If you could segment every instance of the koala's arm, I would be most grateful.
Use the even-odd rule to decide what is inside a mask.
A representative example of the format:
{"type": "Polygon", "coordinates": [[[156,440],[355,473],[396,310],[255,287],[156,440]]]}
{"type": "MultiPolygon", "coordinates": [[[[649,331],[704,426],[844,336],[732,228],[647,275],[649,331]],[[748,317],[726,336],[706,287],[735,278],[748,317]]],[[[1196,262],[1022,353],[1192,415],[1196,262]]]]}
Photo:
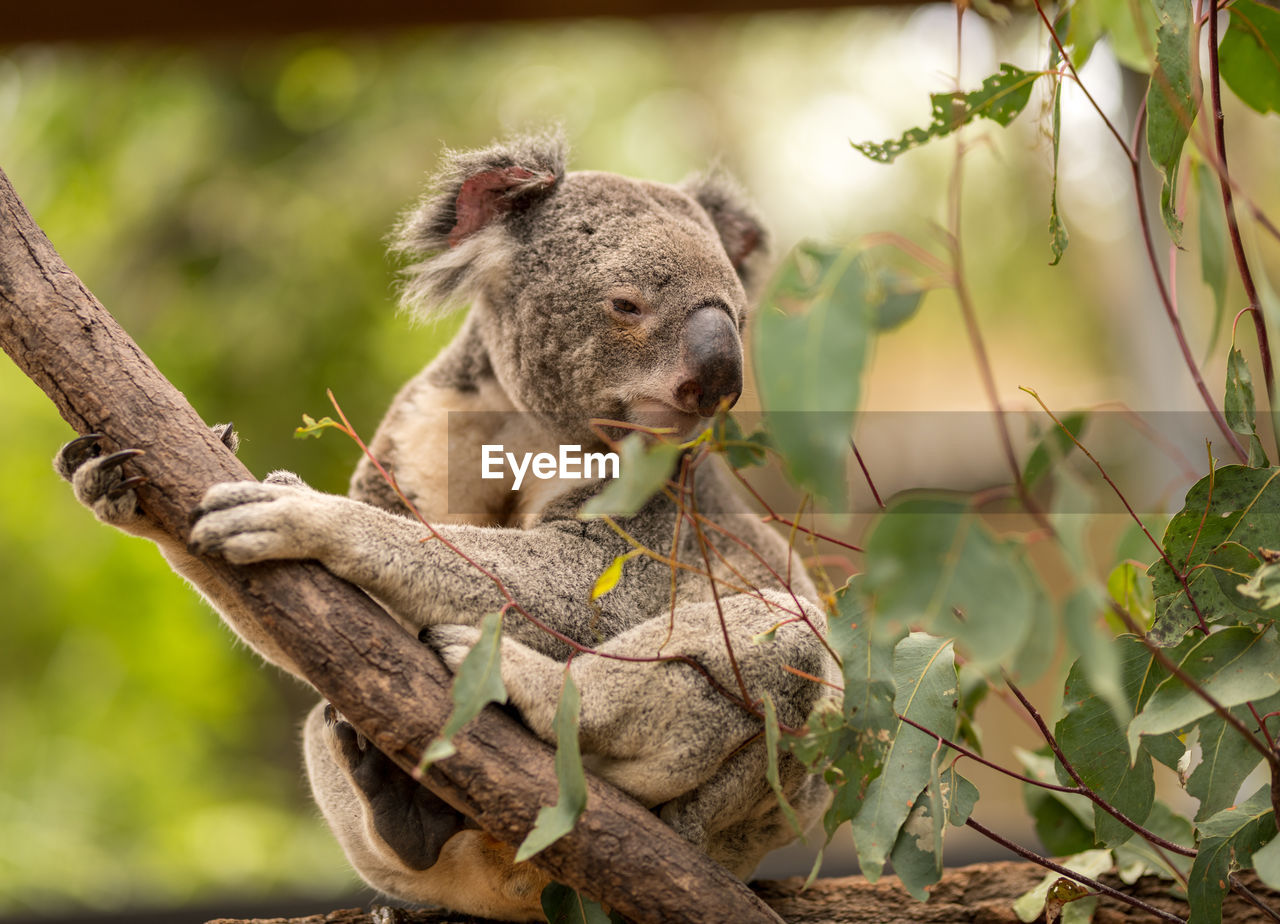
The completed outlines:
{"type": "MultiPolygon", "coordinates": [[[[285,559],[314,559],[376,597],[411,631],[438,624],[477,625],[485,614],[501,610],[508,602],[495,577],[525,609],[574,639],[590,642],[594,635],[592,623],[603,615],[587,605],[595,579],[628,545],[602,522],[580,522],[572,519],[548,520],[528,530],[454,525],[428,527],[350,498],[321,493],[299,485],[239,482],[213,486],[204,499],[191,537],[192,547],[205,554],[219,554],[236,564],[285,559]]],[[[542,631],[514,614],[504,622],[510,636],[545,650],[554,641],[542,631]]],[[[634,586],[608,602],[616,607],[641,590],[634,586]]]]}
{"type": "MultiPolygon", "coordinates": [[[[104,455],[99,450],[100,435],[92,434],[68,442],[54,458],[54,468],[71,486],[78,501],[90,509],[99,520],[122,531],[154,542],[172,569],[195,587],[260,656],[296,676],[303,677],[292,661],[266,633],[257,631],[257,619],[206,565],[177,538],[163,530],[140,510],[134,488],[142,482],[138,476],[129,477],[122,470],[123,465],[139,453],[135,449],[104,455]]],[[[213,433],[234,453],[239,443],[231,424],[212,426],[213,433]]]]}

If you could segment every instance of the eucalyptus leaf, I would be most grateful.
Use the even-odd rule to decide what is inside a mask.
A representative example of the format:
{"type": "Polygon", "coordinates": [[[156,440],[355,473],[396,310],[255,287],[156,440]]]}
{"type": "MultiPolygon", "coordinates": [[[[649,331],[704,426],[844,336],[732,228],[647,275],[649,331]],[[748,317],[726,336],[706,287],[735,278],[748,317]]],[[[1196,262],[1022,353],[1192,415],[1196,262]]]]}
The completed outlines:
{"type": "Polygon", "coordinates": [[[1237,585],[1237,590],[1240,594],[1257,600],[1260,607],[1265,610],[1274,609],[1280,602],[1280,562],[1268,560],[1257,569],[1247,582],[1237,585]]]}
{"type": "MultiPolygon", "coordinates": [[[[1245,625],[1227,628],[1206,637],[1192,648],[1178,664],[1182,672],[1222,706],[1230,707],[1252,700],[1262,699],[1280,692],[1280,641],[1273,626],[1257,631],[1245,625]]],[[[1137,756],[1140,736],[1176,731],[1189,725],[1212,711],[1212,707],[1177,677],[1171,676],[1163,681],[1129,726],[1127,734],[1131,756],[1137,756]]]]}
{"type": "Polygon", "coordinates": [[[634,515],[663,487],[671,476],[681,454],[680,446],[664,440],[657,440],[638,432],[626,436],[619,445],[619,474],[583,506],[580,515],[584,517],[603,515],[623,517],[634,515]]]}
{"type": "MultiPolygon", "coordinates": [[[[948,825],[963,825],[973,810],[978,798],[978,789],[955,771],[954,765],[938,772],[935,760],[929,784],[917,800],[901,829],[890,857],[894,871],[910,894],[920,902],[928,899],[927,887],[939,881],[942,875],[944,834],[948,825]]],[[[940,755],[944,749],[939,749],[934,755],[940,755]]]]}
{"type": "Polygon", "coordinates": [[[507,703],[507,693],[501,677],[500,664],[502,620],[499,613],[489,613],[482,618],[479,639],[462,661],[454,678],[452,688],[453,709],[439,737],[428,746],[419,764],[424,772],[436,761],[457,753],[452,738],[490,702],[507,703]]]}
{"type": "Polygon", "coordinates": [[[955,638],[970,664],[985,671],[1010,661],[1037,625],[1037,616],[1042,613],[1038,582],[1025,561],[1023,546],[1013,541],[997,538],[960,498],[918,495],[900,498],[879,518],[866,544],[865,584],[881,616],[904,625],[920,625],[936,634],[955,638]]]}
{"type": "Polygon", "coordinates": [[[1280,548],[1280,485],[1275,480],[1280,468],[1220,467],[1191,487],[1182,510],[1169,522],[1162,543],[1169,561],[1185,575],[1186,589],[1166,560],[1158,560],[1147,570],[1152,579],[1157,618],[1149,635],[1160,645],[1176,644],[1198,620],[1196,608],[1208,623],[1247,623],[1274,617],[1256,601],[1239,593],[1238,589],[1261,564],[1256,550],[1280,548]]]}
{"type": "MultiPolygon", "coordinates": [[[[1152,761],[1148,753],[1142,751],[1131,765],[1123,724],[1117,719],[1110,705],[1092,690],[1085,665],[1078,659],[1069,672],[1063,698],[1063,715],[1055,727],[1055,736],[1061,749],[1085,785],[1138,825],[1145,820],[1154,802],[1155,788],[1152,761]]],[[[1142,644],[1131,636],[1115,640],[1121,651],[1122,669],[1126,700],[1136,704],[1151,658],[1142,644]]],[[[1134,831],[1094,804],[1094,831],[1098,842],[1109,847],[1125,843],[1134,831]]],[[[1059,782],[1071,786],[1075,782],[1059,767],[1059,782]]]]}
{"type": "Polygon", "coordinates": [[[1271,807],[1270,786],[1264,786],[1244,802],[1222,811],[1198,824],[1200,839],[1189,877],[1187,890],[1192,920],[1199,924],[1221,924],[1223,898],[1229,887],[1229,874],[1233,869],[1250,866],[1254,852],[1275,835],[1276,824],[1271,807]]]}
{"type": "Polygon", "coordinates": [[[997,73],[986,78],[978,90],[966,93],[931,94],[932,121],[927,127],[910,129],[898,139],[891,139],[878,144],[870,142],[853,143],[853,147],[872,160],[889,164],[899,155],[932,139],[946,136],[979,117],[989,119],[1005,127],[1027,106],[1033,85],[1041,73],[1025,71],[1004,62],[997,73]]]}
{"type": "Polygon", "coordinates": [[[1196,101],[1192,93],[1191,55],[1192,12],[1190,0],[1154,0],[1159,24],[1156,35],[1156,64],[1148,87],[1146,132],[1148,153],[1163,179],[1160,197],[1162,217],[1174,242],[1180,243],[1183,223],[1176,213],[1178,172],[1184,145],[1196,113],[1196,101]]]}
{"type": "Polygon", "coordinates": [[[1211,289],[1214,300],[1214,316],[1207,353],[1213,353],[1225,319],[1228,267],[1227,236],[1224,207],[1217,175],[1203,163],[1197,162],[1193,165],[1197,193],[1202,281],[1211,289]]]}
{"type": "Polygon", "coordinates": [[[1230,14],[1230,22],[1219,48],[1221,76],[1234,93],[1248,105],[1259,112],[1280,111],[1280,9],[1254,0],[1237,0],[1227,9],[1230,14]]]}
{"type": "Polygon", "coordinates": [[[553,882],[544,889],[541,896],[541,902],[548,924],[617,924],[622,920],[619,916],[607,914],[601,905],[594,901],[581,895],[570,887],[553,882]]]}
{"type": "Polygon", "coordinates": [[[1254,391],[1250,372],[1244,356],[1233,344],[1228,359],[1224,406],[1224,415],[1232,431],[1237,434],[1248,448],[1248,463],[1250,467],[1265,467],[1270,463],[1256,431],[1254,391]]]}
{"type": "Polygon", "coordinates": [[[540,808],[533,827],[516,852],[515,862],[519,863],[531,858],[571,831],[587,806],[587,785],[579,745],[578,725],[580,713],[580,694],[570,672],[566,670],[559,702],[553,724],[556,733],[557,747],[554,761],[559,788],[557,805],[540,808]]]}
{"type": "MultiPolygon", "coordinates": [[[[861,809],[852,822],[852,832],[862,872],[871,882],[877,880],[915,801],[927,783],[938,742],[929,735],[900,721],[892,735],[884,761],[884,771],[871,782],[861,809]]],[[[894,653],[893,672],[897,682],[894,703],[896,711],[940,735],[950,737],[954,732],[956,719],[955,700],[957,682],[952,648],[949,641],[914,632],[899,643],[894,653]]]]}

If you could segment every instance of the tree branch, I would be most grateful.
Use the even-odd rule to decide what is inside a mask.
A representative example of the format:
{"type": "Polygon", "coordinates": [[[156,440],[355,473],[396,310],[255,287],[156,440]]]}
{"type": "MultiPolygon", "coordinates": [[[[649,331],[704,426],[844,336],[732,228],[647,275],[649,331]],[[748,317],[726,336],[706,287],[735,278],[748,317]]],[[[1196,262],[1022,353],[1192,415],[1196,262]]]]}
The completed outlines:
{"type": "MultiPolygon", "coordinates": [[[[61,260],[0,171],[0,345],[49,396],[77,433],[102,432],[105,452],[133,446],[146,451],[132,463],[149,481],[137,490],[142,511],[167,533],[186,542],[190,514],[209,486],[253,475],[211,435],[203,421],[61,260]]],[[[319,692],[396,764],[410,772],[449,716],[451,676],[438,658],[361,592],[312,563],[295,562],[236,567],[214,558],[204,560],[218,586],[202,588],[221,599],[231,595],[244,604],[246,627],[266,633],[319,692]]],[[[589,776],[589,806],[572,833],[541,852],[533,861],[559,880],[639,921],[778,922],[777,916],[728,872],[689,845],[640,805],[607,784],[589,776]]],[[[518,845],[531,830],[539,806],[555,803],[557,789],[552,750],[505,714],[491,707],[456,738],[457,754],[434,765],[424,785],[503,842],[518,845]]]]}

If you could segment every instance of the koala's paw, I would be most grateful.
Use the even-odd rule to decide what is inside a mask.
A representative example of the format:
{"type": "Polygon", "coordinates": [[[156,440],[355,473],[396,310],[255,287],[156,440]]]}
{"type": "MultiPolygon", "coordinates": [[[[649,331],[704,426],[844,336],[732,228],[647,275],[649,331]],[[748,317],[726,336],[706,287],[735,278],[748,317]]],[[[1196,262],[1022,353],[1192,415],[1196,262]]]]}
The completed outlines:
{"type": "Polygon", "coordinates": [[[327,541],[340,527],[331,508],[340,499],[313,491],[294,475],[288,481],[272,480],[265,482],[227,482],[211,487],[196,510],[189,545],[196,553],[221,555],[236,565],[270,560],[321,558],[327,541]]]}
{"type": "Polygon", "coordinates": [[[238,452],[239,444],[239,438],[232,423],[229,422],[224,424],[216,424],[210,427],[210,430],[215,437],[234,454],[238,452]]]}
{"type": "Polygon", "coordinates": [[[127,449],[103,456],[100,444],[102,434],[89,434],[73,440],[63,446],[55,458],[54,467],[61,476],[72,484],[75,495],[80,502],[91,509],[99,520],[121,528],[127,528],[141,518],[134,489],[147,481],[143,476],[126,476],[121,469],[124,464],[142,453],[139,449],[127,449]]]}
{"type": "Polygon", "coordinates": [[[376,833],[405,865],[415,870],[424,870],[435,864],[441,848],[450,837],[465,827],[465,818],[421,785],[373,746],[328,703],[323,711],[326,728],[331,738],[331,751],[368,804],[376,833]]]}
{"type": "Polygon", "coordinates": [[[419,640],[434,649],[450,669],[456,672],[464,659],[480,638],[481,632],[477,627],[449,624],[423,627],[419,632],[419,640]]]}

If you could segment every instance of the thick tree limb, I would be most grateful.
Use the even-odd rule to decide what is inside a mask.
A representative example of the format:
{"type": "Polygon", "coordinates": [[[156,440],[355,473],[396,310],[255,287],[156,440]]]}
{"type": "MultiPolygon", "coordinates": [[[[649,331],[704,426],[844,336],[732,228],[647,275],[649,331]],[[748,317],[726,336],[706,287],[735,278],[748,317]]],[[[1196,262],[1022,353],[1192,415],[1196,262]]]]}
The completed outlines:
{"type": "MultiPolygon", "coordinates": [[[[135,446],[147,453],[130,463],[150,481],[137,492],[142,510],[170,534],[186,542],[189,514],[212,483],[253,477],[241,463],[211,436],[204,422],[60,259],[0,171],[0,346],[46,392],[77,433],[102,432],[106,451],[135,446]]],[[[313,563],[282,563],[239,568],[211,558],[207,561],[222,594],[233,592],[319,692],[398,765],[409,771],[448,718],[450,676],[440,661],[363,594],[313,563]]],[[[777,922],[776,915],[725,870],[699,853],[634,801],[599,780],[589,779],[589,806],[573,833],[546,849],[535,861],[558,879],[642,922],[777,922]]],[[[425,785],[493,835],[510,844],[519,844],[532,827],[538,806],[555,802],[556,788],[551,749],[502,712],[491,708],[457,737],[458,754],[435,765],[425,785]]]]}

